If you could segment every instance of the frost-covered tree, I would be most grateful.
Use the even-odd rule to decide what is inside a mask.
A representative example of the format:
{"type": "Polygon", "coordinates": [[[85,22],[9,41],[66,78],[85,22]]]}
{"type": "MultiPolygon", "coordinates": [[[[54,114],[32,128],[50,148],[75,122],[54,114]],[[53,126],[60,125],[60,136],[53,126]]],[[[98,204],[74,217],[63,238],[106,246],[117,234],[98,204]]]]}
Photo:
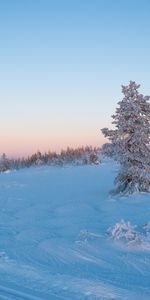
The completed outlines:
{"type": "Polygon", "coordinates": [[[10,166],[10,161],[7,157],[5,153],[4,152],[0,158],[0,172],[4,172],[8,170],[9,170],[10,166]]]}
{"type": "Polygon", "coordinates": [[[115,129],[110,130],[107,128],[103,128],[102,132],[110,141],[110,143],[104,144],[102,150],[104,154],[110,157],[113,157],[116,161],[120,163],[120,170],[118,175],[115,180],[115,182],[117,185],[115,192],[120,193],[148,192],[150,192],[150,179],[149,175],[150,169],[150,109],[149,96],[144,96],[138,92],[140,85],[138,85],[134,82],[130,81],[128,86],[122,86],[122,90],[124,97],[122,101],[118,102],[119,107],[116,110],[116,114],[112,116],[113,120],[112,124],[115,124],[115,129]]]}

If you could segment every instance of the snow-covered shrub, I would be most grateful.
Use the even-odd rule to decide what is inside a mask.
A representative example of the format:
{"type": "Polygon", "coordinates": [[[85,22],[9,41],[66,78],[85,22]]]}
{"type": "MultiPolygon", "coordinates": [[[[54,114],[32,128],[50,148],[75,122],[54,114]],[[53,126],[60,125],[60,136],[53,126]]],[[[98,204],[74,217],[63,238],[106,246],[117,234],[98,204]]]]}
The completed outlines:
{"type": "Polygon", "coordinates": [[[129,246],[130,245],[138,245],[142,243],[143,238],[142,234],[135,230],[135,229],[137,226],[136,225],[132,225],[130,222],[126,222],[123,220],[122,219],[120,223],[116,223],[114,227],[108,229],[107,232],[109,234],[110,238],[114,240],[115,241],[119,241],[129,246]]]}

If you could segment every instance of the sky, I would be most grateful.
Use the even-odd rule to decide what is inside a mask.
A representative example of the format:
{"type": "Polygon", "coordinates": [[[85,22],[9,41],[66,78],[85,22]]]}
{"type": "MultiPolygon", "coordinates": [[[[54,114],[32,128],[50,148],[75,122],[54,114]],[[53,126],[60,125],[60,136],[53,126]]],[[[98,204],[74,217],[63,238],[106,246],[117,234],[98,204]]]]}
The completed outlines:
{"type": "Polygon", "coordinates": [[[0,0],[0,153],[4,152],[10,156],[25,156],[38,150],[45,151],[50,149],[58,151],[68,146],[75,147],[83,145],[101,146],[105,142],[100,129],[104,127],[111,127],[111,116],[115,111],[118,101],[122,100],[121,84],[127,85],[130,79],[141,84],[140,92],[146,95],[150,95],[150,84],[149,80],[150,60],[149,56],[150,50],[150,0],[144,0],[9,0],[0,0]]]}

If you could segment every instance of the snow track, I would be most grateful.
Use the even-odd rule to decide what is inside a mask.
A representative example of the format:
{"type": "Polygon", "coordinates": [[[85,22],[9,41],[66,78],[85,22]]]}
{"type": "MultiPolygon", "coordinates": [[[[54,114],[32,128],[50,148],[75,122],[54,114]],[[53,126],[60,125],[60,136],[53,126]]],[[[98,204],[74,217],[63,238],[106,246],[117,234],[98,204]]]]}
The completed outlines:
{"type": "Polygon", "coordinates": [[[43,299],[38,297],[32,296],[23,292],[15,290],[10,288],[6,288],[6,287],[0,285],[0,300],[6,299],[7,300],[11,300],[9,299],[14,300],[43,300],[43,299]]]}
{"type": "Polygon", "coordinates": [[[69,300],[68,298],[60,296],[57,296],[53,294],[52,293],[47,296],[49,297],[43,298],[43,295],[42,298],[37,296],[31,295],[27,293],[10,288],[6,288],[6,287],[0,285],[0,300],[45,300],[49,299],[54,300],[69,300]]]}

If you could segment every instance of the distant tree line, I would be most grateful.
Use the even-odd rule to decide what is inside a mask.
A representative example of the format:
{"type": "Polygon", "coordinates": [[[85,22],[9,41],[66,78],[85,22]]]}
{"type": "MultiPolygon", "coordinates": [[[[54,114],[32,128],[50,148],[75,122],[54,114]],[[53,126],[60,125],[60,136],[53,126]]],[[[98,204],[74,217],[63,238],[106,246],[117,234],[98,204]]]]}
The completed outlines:
{"type": "Polygon", "coordinates": [[[81,147],[73,149],[69,147],[68,146],[66,150],[62,150],[59,154],[55,152],[50,151],[43,153],[39,151],[26,158],[22,157],[22,158],[11,159],[7,157],[5,153],[3,153],[0,159],[0,172],[4,172],[8,170],[17,170],[23,168],[28,168],[34,166],[40,166],[45,165],[54,166],[75,165],[86,165],[99,164],[99,158],[100,148],[89,146],[85,146],[87,147],[81,147]]]}

